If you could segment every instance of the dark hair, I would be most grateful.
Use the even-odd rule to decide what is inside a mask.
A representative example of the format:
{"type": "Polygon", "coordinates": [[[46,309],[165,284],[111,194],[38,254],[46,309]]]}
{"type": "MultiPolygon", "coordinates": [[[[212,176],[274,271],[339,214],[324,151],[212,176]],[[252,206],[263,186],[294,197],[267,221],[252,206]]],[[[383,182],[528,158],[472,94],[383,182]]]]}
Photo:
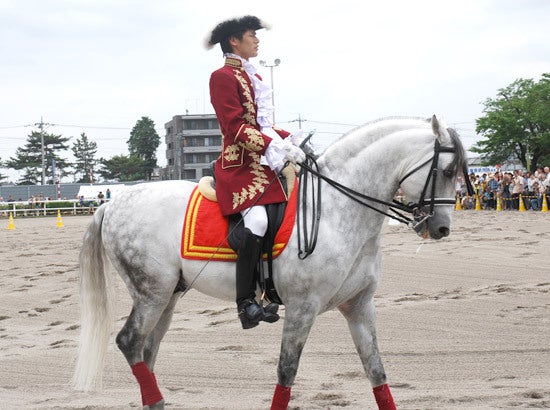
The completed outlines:
{"type": "Polygon", "coordinates": [[[248,30],[244,30],[231,34],[230,36],[220,40],[220,45],[223,53],[233,53],[233,48],[230,43],[230,39],[233,37],[239,40],[243,40],[244,33],[248,30]]]}

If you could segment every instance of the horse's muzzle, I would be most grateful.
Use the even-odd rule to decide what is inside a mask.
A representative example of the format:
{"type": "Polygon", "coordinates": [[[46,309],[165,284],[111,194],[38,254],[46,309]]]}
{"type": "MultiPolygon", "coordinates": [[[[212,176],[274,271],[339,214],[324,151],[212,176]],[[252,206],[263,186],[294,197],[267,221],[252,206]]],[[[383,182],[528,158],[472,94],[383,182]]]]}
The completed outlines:
{"type": "Polygon", "coordinates": [[[441,226],[438,228],[431,229],[433,228],[425,221],[414,226],[415,231],[420,237],[433,239],[438,240],[443,238],[449,236],[450,232],[450,228],[446,226],[441,226]]]}
{"type": "Polygon", "coordinates": [[[445,226],[440,226],[439,228],[435,228],[435,229],[428,228],[429,236],[431,238],[437,240],[441,239],[450,235],[450,231],[449,227],[445,226]]]}

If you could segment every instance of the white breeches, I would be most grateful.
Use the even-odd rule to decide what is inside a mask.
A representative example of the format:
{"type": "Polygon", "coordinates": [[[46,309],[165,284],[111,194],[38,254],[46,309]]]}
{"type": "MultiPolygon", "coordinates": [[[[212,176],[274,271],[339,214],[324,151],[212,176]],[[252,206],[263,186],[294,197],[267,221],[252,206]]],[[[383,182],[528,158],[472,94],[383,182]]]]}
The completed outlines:
{"type": "Polygon", "coordinates": [[[255,236],[263,237],[267,231],[268,223],[267,213],[265,207],[262,205],[257,205],[250,208],[240,211],[243,218],[245,228],[248,228],[255,236]]]}

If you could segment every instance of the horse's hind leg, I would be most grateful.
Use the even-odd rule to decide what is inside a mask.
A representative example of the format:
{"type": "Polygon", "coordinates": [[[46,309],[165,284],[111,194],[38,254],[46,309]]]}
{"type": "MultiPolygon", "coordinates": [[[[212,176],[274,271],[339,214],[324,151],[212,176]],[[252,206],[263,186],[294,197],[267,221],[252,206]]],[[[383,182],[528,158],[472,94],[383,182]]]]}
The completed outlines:
{"type": "Polygon", "coordinates": [[[158,350],[158,345],[169,324],[175,302],[175,297],[170,295],[155,295],[147,294],[147,297],[140,295],[134,298],[133,308],[124,326],[117,336],[116,342],[129,364],[140,386],[143,405],[151,409],[164,409],[164,401],[155,377],[152,371],[158,350]]]}
{"type": "Polygon", "coordinates": [[[152,372],[153,372],[159,348],[161,341],[168,330],[171,323],[175,306],[180,297],[181,293],[178,292],[172,295],[170,301],[163,312],[155,328],[149,335],[146,341],[144,349],[144,360],[152,372]]]}
{"type": "Polygon", "coordinates": [[[386,381],[386,376],[379,352],[378,347],[376,333],[376,315],[372,293],[365,291],[352,300],[340,306],[339,309],[346,319],[355,345],[370,383],[373,387],[373,391],[379,410],[394,410],[396,409],[392,395],[386,381]]]}

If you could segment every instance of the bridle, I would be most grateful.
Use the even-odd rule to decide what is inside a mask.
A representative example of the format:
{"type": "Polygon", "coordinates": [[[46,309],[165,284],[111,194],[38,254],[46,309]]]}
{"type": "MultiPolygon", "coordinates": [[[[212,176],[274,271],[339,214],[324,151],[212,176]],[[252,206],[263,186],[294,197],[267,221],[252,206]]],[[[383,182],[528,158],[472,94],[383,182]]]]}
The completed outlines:
{"type": "MultiPolygon", "coordinates": [[[[435,215],[435,205],[455,205],[455,198],[435,198],[436,182],[440,171],[438,167],[440,153],[457,153],[456,146],[443,148],[437,138],[434,145],[434,152],[433,156],[410,171],[399,182],[400,186],[409,177],[431,163],[429,172],[421,194],[417,203],[410,202],[406,204],[395,200],[388,202],[363,194],[343,185],[320,173],[315,156],[306,153],[306,161],[300,165],[301,169],[299,176],[299,193],[297,218],[298,238],[298,255],[300,259],[304,259],[312,253],[316,245],[321,214],[321,180],[324,181],[347,197],[364,206],[407,225],[419,233],[422,229],[423,223],[435,215]],[[309,222],[307,212],[308,190],[311,190],[311,216],[309,222]],[[382,210],[371,204],[372,203],[388,206],[388,212],[382,210]],[[412,218],[406,216],[402,212],[411,214],[412,218]],[[431,189],[428,196],[428,189],[431,180],[431,189]],[[316,182],[313,177],[317,177],[316,182]],[[308,222],[310,226],[308,231],[308,222]]],[[[468,192],[472,195],[474,191],[466,176],[468,192]]],[[[303,148],[312,135],[311,133],[301,145],[303,148]]],[[[466,165],[464,163],[463,172],[467,175],[466,165]]]]}
{"type": "MultiPolygon", "coordinates": [[[[409,211],[413,216],[413,223],[412,227],[417,232],[420,225],[434,215],[435,205],[455,205],[456,198],[436,198],[435,193],[436,183],[439,172],[438,166],[440,153],[456,153],[456,147],[442,147],[438,139],[436,139],[434,145],[434,153],[432,157],[421,164],[405,175],[399,182],[399,187],[408,178],[416,172],[431,162],[430,171],[427,176],[424,187],[421,193],[418,203],[409,203],[410,210],[409,211]],[[425,197],[431,180],[431,187],[430,198],[425,197]]],[[[464,179],[468,180],[467,187],[469,195],[473,195],[474,190],[468,177],[464,179]]],[[[464,175],[467,177],[467,171],[463,168],[464,175]]]]}

